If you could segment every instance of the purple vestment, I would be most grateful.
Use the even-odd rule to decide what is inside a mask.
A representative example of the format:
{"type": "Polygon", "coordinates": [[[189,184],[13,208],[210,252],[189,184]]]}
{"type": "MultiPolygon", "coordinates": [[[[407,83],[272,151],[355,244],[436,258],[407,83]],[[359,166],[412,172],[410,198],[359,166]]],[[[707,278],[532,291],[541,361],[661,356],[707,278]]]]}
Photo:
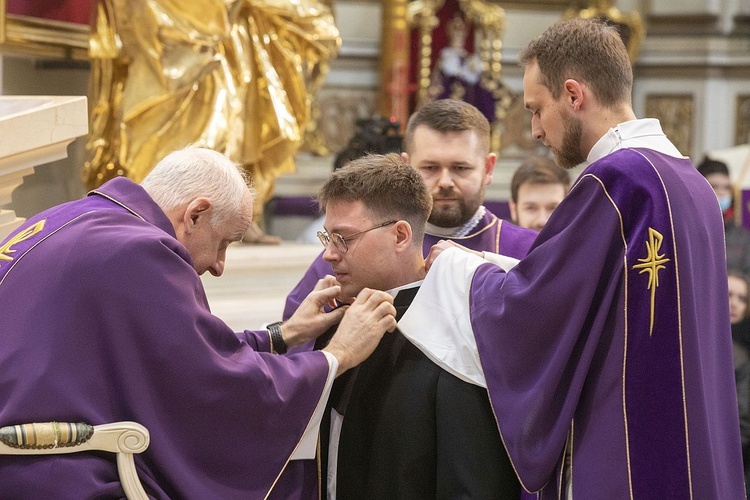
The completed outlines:
{"type": "MultiPolygon", "coordinates": [[[[47,421],[102,423],[132,419],[150,430],[151,446],[134,460],[147,493],[156,498],[264,498],[273,488],[273,498],[310,498],[317,492],[317,477],[300,476],[301,467],[289,460],[320,401],[330,365],[321,351],[282,356],[271,354],[268,332],[235,332],[210,313],[204,290],[185,247],[176,238],[170,221],[139,185],[118,177],[84,198],[46,211],[30,219],[0,245],[0,425],[47,421]],[[286,467],[286,480],[276,481],[286,467]]],[[[0,457],[0,496],[7,498],[102,498],[123,496],[112,455],[81,453],[54,457],[0,457]]]]}
{"type": "MultiPolygon", "coordinates": [[[[533,230],[519,227],[507,221],[500,219],[489,211],[485,209],[484,215],[469,233],[461,237],[447,237],[426,233],[423,242],[423,252],[426,257],[432,246],[442,240],[452,240],[470,249],[478,251],[488,251],[505,255],[519,259],[526,255],[538,233],[533,230]]],[[[283,317],[285,321],[294,313],[301,303],[314,288],[318,280],[333,273],[331,265],[323,260],[322,251],[308,269],[303,277],[287,297],[283,317]]]]}
{"type": "Polygon", "coordinates": [[[734,386],[722,220],[712,189],[688,161],[645,149],[621,149],[589,165],[551,217],[526,258],[507,274],[492,264],[483,264],[475,271],[471,284],[470,316],[481,362],[502,438],[524,488],[539,492],[539,498],[560,498],[571,485],[573,499],[667,498],[724,499],[744,498],[737,403],[734,386]],[[571,459],[563,468],[564,455],[571,459]]]}

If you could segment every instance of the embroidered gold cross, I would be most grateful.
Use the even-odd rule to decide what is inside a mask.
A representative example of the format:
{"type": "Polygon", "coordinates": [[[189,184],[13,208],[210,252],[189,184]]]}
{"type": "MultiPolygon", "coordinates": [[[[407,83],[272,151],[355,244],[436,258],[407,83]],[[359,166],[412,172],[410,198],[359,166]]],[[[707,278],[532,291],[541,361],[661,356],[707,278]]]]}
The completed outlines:
{"type": "Polygon", "coordinates": [[[649,227],[649,239],[646,243],[647,251],[647,257],[642,259],[637,259],[640,264],[635,264],[632,269],[641,269],[640,273],[649,272],[649,278],[647,287],[651,293],[650,327],[649,334],[652,335],[654,321],[655,299],[655,292],[658,285],[658,272],[666,267],[663,265],[671,260],[665,257],[665,254],[658,254],[663,240],[663,235],[654,229],[649,227]]]}
{"type": "Polygon", "coordinates": [[[4,245],[0,246],[0,262],[5,261],[11,261],[14,259],[9,255],[16,252],[10,247],[28,239],[43,229],[46,219],[44,219],[20,232],[7,241],[4,245]]]}

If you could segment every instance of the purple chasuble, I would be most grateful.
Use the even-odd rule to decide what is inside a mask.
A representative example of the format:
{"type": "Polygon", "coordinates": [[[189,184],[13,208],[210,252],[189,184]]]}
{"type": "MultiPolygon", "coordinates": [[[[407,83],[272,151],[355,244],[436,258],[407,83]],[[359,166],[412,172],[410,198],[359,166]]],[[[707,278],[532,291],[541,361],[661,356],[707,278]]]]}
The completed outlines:
{"type": "MultiPolygon", "coordinates": [[[[538,233],[533,230],[517,226],[507,221],[500,219],[485,208],[484,215],[470,233],[462,237],[449,237],[425,234],[423,242],[423,254],[427,256],[432,246],[442,240],[452,240],[472,250],[498,253],[519,259],[525,256],[535,239],[538,233]]],[[[323,260],[321,252],[308,269],[300,281],[287,297],[283,317],[285,321],[296,311],[300,304],[314,288],[318,281],[324,277],[333,273],[331,265],[323,260]]]]}
{"type": "MultiPolygon", "coordinates": [[[[150,431],[151,441],[148,450],[134,459],[147,493],[154,498],[263,498],[270,493],[279,498],[311,498],[317,489],[317,477],[295,476],[297,481],[277,481],[284,469],[300,470],[288,460],[297,446],[322,395],[330,365],[320,351],[281,357],[270,353],[268,332],[234,332],[210,312],[204,290],[185,247],[178,241],[167,217],[140,186],[124,178],[116,178],[82,199],[52,208],[28,220],[0,245],[0,425],[41,421],[86,422],[94,425],[123,420],[138,421],[150,431]]],[[[4,498],[106,498],[122,496],[113,455],[82,453],[50,457],[0,457],[0,495],[4,498]]]]}
{"type": "Polygon", "coordinates": [[[744,499],[737,402],[734,385],[722,219],[712,189],[688,161],[644,149],[621,149],[589,165],[553,214],[526,258],[507,274],[491,263],[477,268],[471,284],[470,315],[483,370],[503,440],[524,488],[539,492],[539,498],[561,498],[571,486],[573,499],[744,499]]]}

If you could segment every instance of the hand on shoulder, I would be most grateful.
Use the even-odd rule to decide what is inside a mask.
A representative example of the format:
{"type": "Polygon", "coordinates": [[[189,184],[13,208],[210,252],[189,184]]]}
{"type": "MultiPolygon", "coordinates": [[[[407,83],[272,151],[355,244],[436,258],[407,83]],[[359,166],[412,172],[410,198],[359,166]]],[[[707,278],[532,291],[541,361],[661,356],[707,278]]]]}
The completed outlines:
{"type": "Polygon", "coordinates": [[[339,362],[339,375],[362,362],[374,351],[385,332],[393,332],[396,327],[396,311],[393,305],[393,297],[385,292],[364,288],[348,308],[337,330],[325,350],[336,356],[339,362]]]}

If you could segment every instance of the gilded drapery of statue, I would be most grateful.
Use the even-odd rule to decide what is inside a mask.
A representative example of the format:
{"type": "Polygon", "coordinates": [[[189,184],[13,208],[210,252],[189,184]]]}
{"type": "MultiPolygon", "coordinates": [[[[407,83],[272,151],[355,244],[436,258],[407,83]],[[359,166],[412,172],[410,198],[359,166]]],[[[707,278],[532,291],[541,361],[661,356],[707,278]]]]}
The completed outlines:
{"type": "Polygon", "coordinates": [[[90,127],[84,178],[86,185],[93,188],[116,176],[123,175],[139,182],[161,158],[171,151],[192,144],[215,149],[246,166],[258,193],[256,212],[272,194],[276,177],[294,170],[293,157],[300,145],[310,120],[311,88],[317,88],[325,75],[328,61],[338,50],[340,39],[329,7],[316,0],[97,0],[94,28],[90,40],[92,71],[90,94],[90,127]]]}

